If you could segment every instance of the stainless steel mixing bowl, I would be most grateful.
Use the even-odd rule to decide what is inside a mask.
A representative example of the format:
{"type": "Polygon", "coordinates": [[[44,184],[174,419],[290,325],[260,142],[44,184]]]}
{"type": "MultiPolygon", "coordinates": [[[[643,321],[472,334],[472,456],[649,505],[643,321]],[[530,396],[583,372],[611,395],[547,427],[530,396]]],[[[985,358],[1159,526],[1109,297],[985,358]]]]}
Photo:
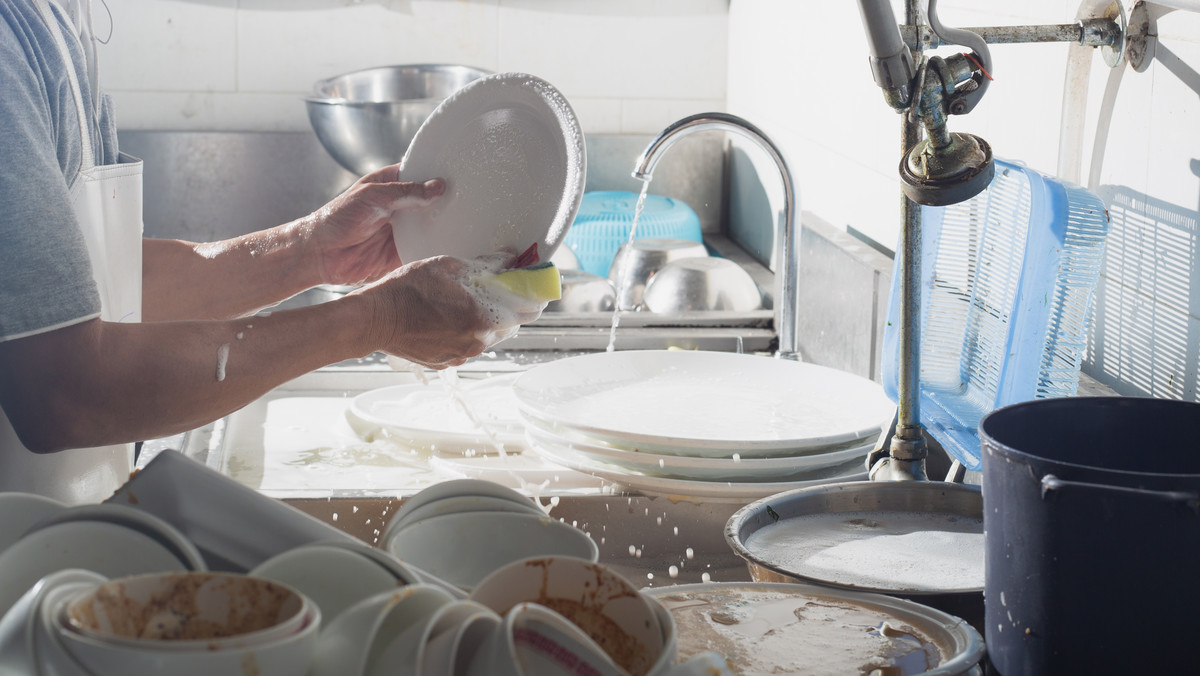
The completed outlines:
{"type": "Polygon", "coordinates": [[[662,267],[649,281],[644,291],[642,301],[645,311],[663,314],[716,311],[745,312],[762,309],[762,294],[752,277],[736,263],[726,258],[706,257],[675,260],[662,267]]]}
{"type": "Polygon", "coordinates": [[[315,83],[313,93],[305,99],[310,121],[318,138],[329,153],[345,168],[362,175],[401,160],[415,134],[425,120],[444,99],[467,84],[491,72],[467,66],[439,64],[418,64],[377,67],[339,75],[315,83]]]}
{"type": "Polygon", "coordinates": [[[546,312],[584,313],[605,312],[612,312],[615,304],[615,293],[611,280],[582,271],[583,270],[561,270],[562,282],[562,297],[548,304],[546,312]]]}
{"type": "Polygon", "coordinates": [[[625,310],[641,309],[644,291],[651,278],[662,268],[670,262],[682,259],[708,256],[707,248],[702,243],[684,239],[670,238],[644,238],[622,244],[614,257],[608,276],[617,290],[617,302],[620,309],[625,310]]]}

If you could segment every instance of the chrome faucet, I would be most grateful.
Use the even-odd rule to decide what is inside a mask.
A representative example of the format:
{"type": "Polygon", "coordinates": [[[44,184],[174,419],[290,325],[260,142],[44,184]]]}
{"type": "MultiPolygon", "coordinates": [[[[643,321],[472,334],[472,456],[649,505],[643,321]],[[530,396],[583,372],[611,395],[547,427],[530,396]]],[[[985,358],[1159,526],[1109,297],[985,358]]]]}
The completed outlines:
{"type": "Polygon", "coordinates": [[[734,133],[753,142],[769,154],[779,170],[783,185],[785,201],[785,215],[776,268],[780,282],[775,304],[775,318],[779,340],[776,356],[788,359],[799,359],[799,349],[797,335],[798,304],[798,275],[800,254],[799,237],[797,226],[798,201],[791,174],[783,155],[774,143],[754,125],[739,117],[723,113],[701,113],[684,118],[670,125],[649,144],[637,160],[633,177],[648,183],[651,179],[654,168],[667,149],[683,138],[695,132],[706,131],[724,131],[734,133]]]}

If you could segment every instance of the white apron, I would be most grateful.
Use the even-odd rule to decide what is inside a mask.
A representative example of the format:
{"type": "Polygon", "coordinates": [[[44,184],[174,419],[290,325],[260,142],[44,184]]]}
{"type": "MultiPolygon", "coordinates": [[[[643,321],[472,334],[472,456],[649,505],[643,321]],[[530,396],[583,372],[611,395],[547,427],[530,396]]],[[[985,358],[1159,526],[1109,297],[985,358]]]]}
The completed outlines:
{"type": "MultiPolygon", "coordinates": [[[[116,165],[96,166],[88,110],[95,102],[84,101],[80,84],[73,68],[68,68],[69,76],[80,122],[83,144],[82,165],[78,178],[70,188],[74,211],[86,242],[94,277],[101,297],[101,319],[105,321],[141,322],[142,161],[122,154],[116,165]]],[[[8,490],[38,493],[72,504],[102,501],[127,480],[132,469],[133,444],[69,450],[51,454],[34,454],[23,447],[6,417],[0,410],[0,491],[8,490]]],[[[43,17],[55,36],[59,50],[67,64],[72,63],[66,40],[79,40],[75,35],[63,35],[49,2],[37,0],[43,17]]],[[[92,91],[98,91],[96,83],[92,81],[92,91]]]]}

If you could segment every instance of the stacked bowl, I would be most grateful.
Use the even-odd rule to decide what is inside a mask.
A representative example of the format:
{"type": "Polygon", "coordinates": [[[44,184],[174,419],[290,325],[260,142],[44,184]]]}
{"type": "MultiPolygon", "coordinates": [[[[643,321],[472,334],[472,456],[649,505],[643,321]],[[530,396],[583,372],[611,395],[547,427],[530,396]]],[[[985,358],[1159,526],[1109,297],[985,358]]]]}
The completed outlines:
{"type": "Polygon", "coordinates": [[[481,479],[459,479],[441,483],[424,490],[406,501],[389,522],[382,539],[382,547],[403,562],[468,591],[494,571],[514,561],[534,556],[562,555],[597,561],[599,549],[588,534],[545,514],[536,502],[508,487],[481,479]]]}

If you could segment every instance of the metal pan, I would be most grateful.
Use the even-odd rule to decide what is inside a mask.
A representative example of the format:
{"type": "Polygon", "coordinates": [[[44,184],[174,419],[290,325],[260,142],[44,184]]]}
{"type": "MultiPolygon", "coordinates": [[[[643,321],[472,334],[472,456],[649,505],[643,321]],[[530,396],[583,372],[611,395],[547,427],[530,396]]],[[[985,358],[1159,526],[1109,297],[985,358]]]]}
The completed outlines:
{"type": "Polygon", "coordinates": [[[726,525],[725,538],[735,553],[746,561],[753,580],[768,582],[805,582],[843,589],[879,593],[909,599],[964,619],[982,633],[984,612],[982,497],[979,487],[951,483],[906,481],[888,482],[865,481],[838,483],[780,493],[749,504],[734,513],[726,525]]]}

